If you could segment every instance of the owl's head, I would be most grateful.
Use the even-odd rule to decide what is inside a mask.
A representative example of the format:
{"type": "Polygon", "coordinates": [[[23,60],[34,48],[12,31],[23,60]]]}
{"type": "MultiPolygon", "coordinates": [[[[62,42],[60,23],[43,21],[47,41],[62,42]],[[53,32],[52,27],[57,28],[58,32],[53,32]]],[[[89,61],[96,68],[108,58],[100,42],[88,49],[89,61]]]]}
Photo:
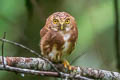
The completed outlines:
{"type": "Polygon", "coordinates": [[[47,22],[46,20],[46,25],[49,25],[47,26],[50,30],[51,29],[55,31],[68,31],[73,27],[75,27],[73,26],[77,24],[76,23],[74,17],[73,17],[69,14],[65,12],[56,12],[54,13],[48,17],[47,22]]]}

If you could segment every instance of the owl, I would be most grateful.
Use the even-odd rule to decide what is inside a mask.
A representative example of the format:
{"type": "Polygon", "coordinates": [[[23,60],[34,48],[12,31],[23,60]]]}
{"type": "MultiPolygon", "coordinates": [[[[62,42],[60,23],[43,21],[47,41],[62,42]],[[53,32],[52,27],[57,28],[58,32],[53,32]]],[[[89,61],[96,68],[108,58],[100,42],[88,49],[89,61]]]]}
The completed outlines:
{"type": "Polygon", "coordinates": [[[77,40],[78,36],[78,32],[76,24],[75,18],[66,12],[56,12],[54,13],[47,18],[45,26],[40,30],[40,35],[41,39],[40,44],[41,54],[45,57],[49,59],[51,61],[57,63],[61,62],[63,63],[65,68],[67,68],[71,70],[71,67],[69,63],[66,59],[72,52],[75,46],[75,44],[77,40]]]}

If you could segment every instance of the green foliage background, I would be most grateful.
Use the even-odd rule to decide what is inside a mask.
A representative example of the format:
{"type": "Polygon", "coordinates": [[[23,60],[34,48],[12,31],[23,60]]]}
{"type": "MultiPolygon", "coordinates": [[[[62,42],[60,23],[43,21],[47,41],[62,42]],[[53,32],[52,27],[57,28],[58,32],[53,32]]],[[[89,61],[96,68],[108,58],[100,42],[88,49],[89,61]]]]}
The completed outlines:
{"type": "MultiPolygon", "coordinates": [[[[75,65],[85,67],[91,67],[99,69],[104,69],[113,71],[117,71],[116,64],[116,56],[114,36],[115,26],[114,27],[115,22],[114,5],[113,0],[0,0],[0,38],[2,38],[4,32],[7,32],[6,40],[7,39],[18,42],[27,46],[39,52],[40,52],[39,48],[39,44],[40,38],[39,33],[40,29],[44,26],[46,18],[51,14],[54,12],[59,11],[64,11],[69,13],[74,16],[77,22],[78,27],[79,31],[79,37],[76,48],[75,49],[73,53],[68,59],[71,63],[73,65],[75,65]]],[[[28,79],[35,80],[46,80],[47,78],[47,77],[44,77],[29,75],[25,75],[25,77],[20,76],[20,74],[16,74],[11,72],[1,71],[0,72],[0,80],[30,80],[28,79]]],[[[4,55],[7,56],[17,56],[34,57],[34,55],[18,47],[6,43],[5,46],[5,50],[4,55]]],[[[53,80],[55,78],[52,78],[48,77],[48,80],[49,79],[53,80]]]]}

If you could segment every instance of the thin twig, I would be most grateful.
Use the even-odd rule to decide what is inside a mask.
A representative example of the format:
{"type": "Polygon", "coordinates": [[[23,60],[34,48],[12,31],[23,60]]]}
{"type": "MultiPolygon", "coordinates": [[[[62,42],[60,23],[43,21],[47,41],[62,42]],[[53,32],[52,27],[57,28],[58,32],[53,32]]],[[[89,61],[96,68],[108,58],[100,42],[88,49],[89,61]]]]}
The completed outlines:
{"type": "Polygon", "coordinates": [[[72,64],[78,59],[84,55],[86,55],[84,54],[88,52],[85,51],[83,52],[75,58],[75,59],[71,61],[71,65],[72,64]]]}
{"type": "Polygon", "coordinates": [[[120,50],[119,44],[120,46],[119,39],[119,11],[118,4],[119,4],[118,0],[114,0],[114,4],[115,14],[115,40],[116,52],[117,56],[116,54],[117,60],[117,67],[120,71],[120,51],[119,48],[120,50]]]}
{"type": "MultiPolygon", "coordinates": [[[[4,41],[2,41],[2,60],[3,66],[5,69],[4,57],[4,41]]],[[[4,32],[3,40],[4,38],[5,40],[6,34],[6,32],[4,32]]]]}
{"type": "MultiPolygon", "coordinates": [[[[61,76],[56,72],[55,72],[41,71],[28,69],[17,68],[15,67],[6,66],[6,68],[3,68],[2,64],[1,66],[0,64],[0,69],[3,70],[15,72],[29,74],[38,75],[42,76],[46,76],[59,77],[60,79],[61,76]]],[[[92,79],[80,76],[76,76],[73,78],[83,80],[94,80],[92,79]]],[[[69,77],[67,78],[72,78],[74,77],[70,76],[70,74],[64,73],[62,77],[64,78],[69,77]]]]}
{"type": "Polygon", "coordinates": [[[0,41],[2,41],[15,45],[23,48],[36,55],[40,58],[48,62],[55,70],[56,71],[62,76],[61,74],[63,73],[61,72],[57,69],[53,63],[46,58],[42,56],[37,52],[23,45],[16,42],[11,41],[6,39],[1,39],[0,37],[0,41]]]}

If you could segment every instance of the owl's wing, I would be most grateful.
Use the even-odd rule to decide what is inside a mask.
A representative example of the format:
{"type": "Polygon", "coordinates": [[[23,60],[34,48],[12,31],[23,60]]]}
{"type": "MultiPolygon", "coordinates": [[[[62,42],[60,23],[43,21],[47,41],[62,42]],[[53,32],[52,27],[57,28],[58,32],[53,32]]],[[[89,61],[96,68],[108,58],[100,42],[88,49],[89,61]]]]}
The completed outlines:
{"type": "Polygon", "coordinates": [[[43,27],[40,31],[40,37],[42,37],[49,31],[47,27],[43,27]]]}
{"type": "Polygon", "coordinates": [[[62,36],[57,32],[55,32],[51,30],[50,30],[45,34],[44,35],[41,40],[40,43],[41,50],[42,54],[48,56],[48,55],[51,51],[54,45],[56,44],[58,46],[56,47],[60,49],[61,47],[64,43],[62,36]]]}
{"type": "Polygon", "coordinates": [[[64,43],[63,40],[62,34],[61,36],[58,32],[57,32],[50,30],[49,31],[48,30],[46,34],[42,34],[44,35],[42,39],[43,40],[45,40],[43,41],[51,44],[52,43],[60,44],[59,45],[64,43]]]}

